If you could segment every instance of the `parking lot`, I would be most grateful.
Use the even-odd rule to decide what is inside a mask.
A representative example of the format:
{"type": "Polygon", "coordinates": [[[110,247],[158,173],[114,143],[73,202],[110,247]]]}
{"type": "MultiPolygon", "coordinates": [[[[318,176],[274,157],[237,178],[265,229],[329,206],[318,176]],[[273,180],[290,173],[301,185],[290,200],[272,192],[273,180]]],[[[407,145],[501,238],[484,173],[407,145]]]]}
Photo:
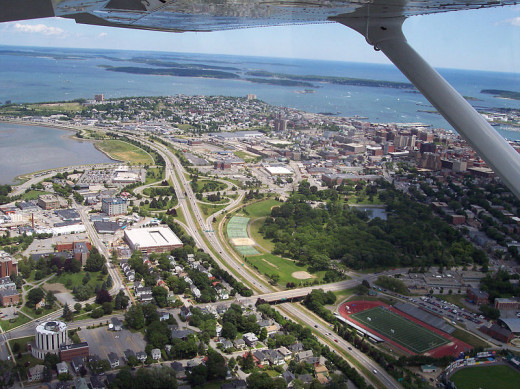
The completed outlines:
{"type": "Polygon", "coordinates": [[[107,328],[109,327],[99,327],[101,328],[89,329],[84,329],[78,332],[81,340],[88,342],[91,355],[97,355],[103,359],[107,358],[108,353],[115,352],[122,360],[125,350],[130,349],[135,352],[144,351],[146,343],[141,333],[133,333],[128,330],[124,329],[121,331],[112,331],[107,328]]]}

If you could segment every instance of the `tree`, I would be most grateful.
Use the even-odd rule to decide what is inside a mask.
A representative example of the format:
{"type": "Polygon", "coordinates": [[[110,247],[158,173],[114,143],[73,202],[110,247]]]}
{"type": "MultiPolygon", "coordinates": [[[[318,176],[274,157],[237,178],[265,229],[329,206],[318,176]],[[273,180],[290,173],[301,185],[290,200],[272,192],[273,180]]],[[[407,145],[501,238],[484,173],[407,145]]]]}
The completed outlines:
{"type": "Polygon", "coordinates": [[[108,315],[112,313],[113,311],[113,307],[111,302],[104,302],[102,305],[102,309],[105,315],[108,315]]]}
{"type": "Polygon", "coordinates": [[[46,294],[45,299],[45,304],[47,308],[52,308],[54,305],[56,301],[56,298],[53,292],[49,290],[46,294]]]}
{"type": "Polygon", "coordinates": [[[114,300],[114,308],[115,310],[126,309],[128,305],[129,301],[129,299],[124,293],[121,289],[116,296],[114,300]]]}
{"type": "Polygon", "coordinates": [[[74,308],[75,311],[78,312],[80,311],[82,307],[81,303],[77,302],[79,303],[75,303],[74,308]]]}
{"type": "Polygon", "coordinates": [[[253,372],[247,379],[247,387],[250,389],[282,389],[287,387],[287,384],[285,380],[281,378],[273,379],[265,372],[253,372]]]}
{"type": "Polygon", "coordinates": [[[10,361],[0,360],[0,388],[4,389],[11,388],[14,382],[13,365],[10,361]]]}
{"type": "Polygon", "coordinates": [[[260,331],[258,339],[261,341],[263,341],[267,338],[268,334],[267,335],[267,330],[264,326],[260,331]]]}
{"type": "Polygon", "coordinates": [[[106,286],[109,291],[110,287],[111,289],[113,285],[113,280],[111,276],[109,274],[106,281],[106,286]]]}
{"type": "Polygon", "coordinates": [[[125,319],[129,327],[133,329],[138,329],[136,330],[143,328],[145,324],[145,319],[144,317],[142,308],[140,304],[136,304],[136,305],[131,306],[128,310],[125,315],[125,319]]]}
{"type": "Polygon", "coordinates": [[[95,247],[93,247],[88,258],[87,258],[85,266],[85,270],[89,271],[90,272],[94,272],[101,271],[103,266],[105,263],[105,259],[99,252],[95,247]]]}
{"type": "Polygon", "coordinates": [[[72,321],[73,319],[73,314],[69,307],[67,303],[66,303],[63,309],[63,311],[62,318],[66,321],[72,321]]]}
{"type": "Polygon", "coordinates": [[[237,334],[237,330],[236,326],[233,323],[226,321],[223,324],[222,329],[221,336],[225,338],[230,340],[234,340],[235,339],[237,334]]]}
{"type": "Polygon", "coordinates": [[[208,380],[218,380],[226,378],[227,372],[226,361],[222,355],[216,351],[209,349],[206,363],[207,371],[207,376],[208,380]]]}
{"type": "Polygon", "coordinates": [[[152,294],[158,306],[162,308],[168,306],[168,292],[164,287],[160,286],[156,286],[152,288],[152,294]]]}
{"type": "Polygon", "coordinates": [[[235,358],[231,357],[228,361],[228,366],[230,370],[233,370],[235,367],[237,363],[235,358]]]}
{"type": "Polygon", "coordinates": [[[112,301],[112,297],[106,289],[102,289],[97,293],[96,298],[96,303],[101,304],[105,303],[106,302],[110,302],[112,301]]]}
{"type": "Polygon", "coordinates": [[[45,382],[50,382],[52,379],[52,371],[50,367],[46,366],[44,366],[43,372],[43,376],[42,381],[45,382]]]}
{"type": "Polygon", "coordinates": [[[243,368],[244,372],[247,372],[252,370],[256,367],[255,362],[253,356],[251,352],[248,352],[246,356],[243,360],[242,370],[243,368]]]}
{"type": "Polygon", "coordinates": [[[28,292],[27,297],[27,301],[26,305],[31,308],[34,308],[36,304],[40,302],[44,297],[45,294],[43,290],[39,288],[33,288],[28,292]]]}

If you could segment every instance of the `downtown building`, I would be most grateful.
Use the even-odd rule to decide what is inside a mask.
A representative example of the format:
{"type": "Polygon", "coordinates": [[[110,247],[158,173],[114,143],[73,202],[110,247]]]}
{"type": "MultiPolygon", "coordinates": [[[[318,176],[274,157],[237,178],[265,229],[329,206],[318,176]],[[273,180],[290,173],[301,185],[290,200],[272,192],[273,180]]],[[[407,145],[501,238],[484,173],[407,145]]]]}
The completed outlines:
{"type": "Polygon", "coordinates": [[[117,198],[102,198],[102,212],[109,216],[124,215],[127,213],[127,201],[124,199],[119,197],[117,198]]]}

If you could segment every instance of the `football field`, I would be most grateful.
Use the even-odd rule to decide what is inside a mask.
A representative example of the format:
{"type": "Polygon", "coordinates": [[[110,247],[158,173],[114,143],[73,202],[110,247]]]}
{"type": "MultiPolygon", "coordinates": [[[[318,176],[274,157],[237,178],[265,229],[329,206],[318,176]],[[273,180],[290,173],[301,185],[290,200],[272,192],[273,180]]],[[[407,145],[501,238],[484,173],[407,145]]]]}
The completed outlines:
{"type": "Polygon", "coordinates": [[[351,318],[377,333],[395,342],[418,355],[448,343],[448,340],[424,327],[406,318],[383,307],[376,307],[350,315],[351,318]]]}

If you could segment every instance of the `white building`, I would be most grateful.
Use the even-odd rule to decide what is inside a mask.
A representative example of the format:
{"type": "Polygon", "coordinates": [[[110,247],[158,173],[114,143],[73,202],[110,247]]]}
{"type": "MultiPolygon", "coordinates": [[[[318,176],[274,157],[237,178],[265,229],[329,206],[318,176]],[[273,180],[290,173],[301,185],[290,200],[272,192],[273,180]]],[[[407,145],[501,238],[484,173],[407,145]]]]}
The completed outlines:
{"type": "Polygon", "coordinates": [[[58,354],[60,345],[66,345],[68,341],[68,335],[67,326],[64,322],[58,321],[50,321],[39,324],[36,328],[35,335],[35,343],[33,348],[32,346],[32,355],[36,358],[43,360],[46,353],[58,354]]]}
{"type": "Polygon", "coordinates": [[[123,215],[127,214],[127,201],[122,198],[119,197],[115,198],[102,198],[102,212],[106,213],[108,216],[123,215]]]}
{"type": "Polygon", "coordinates": [[[158,227],[141,228],[125,230],[124,235],[125,240],[133,251],[138,250],[142,251],[145,255],[154,252],[158,252],[160,253],[173,250],[175,248],[180,248],[184,245],[181,241],[169,227],[163,226],[156,226],[158,227]]]}

